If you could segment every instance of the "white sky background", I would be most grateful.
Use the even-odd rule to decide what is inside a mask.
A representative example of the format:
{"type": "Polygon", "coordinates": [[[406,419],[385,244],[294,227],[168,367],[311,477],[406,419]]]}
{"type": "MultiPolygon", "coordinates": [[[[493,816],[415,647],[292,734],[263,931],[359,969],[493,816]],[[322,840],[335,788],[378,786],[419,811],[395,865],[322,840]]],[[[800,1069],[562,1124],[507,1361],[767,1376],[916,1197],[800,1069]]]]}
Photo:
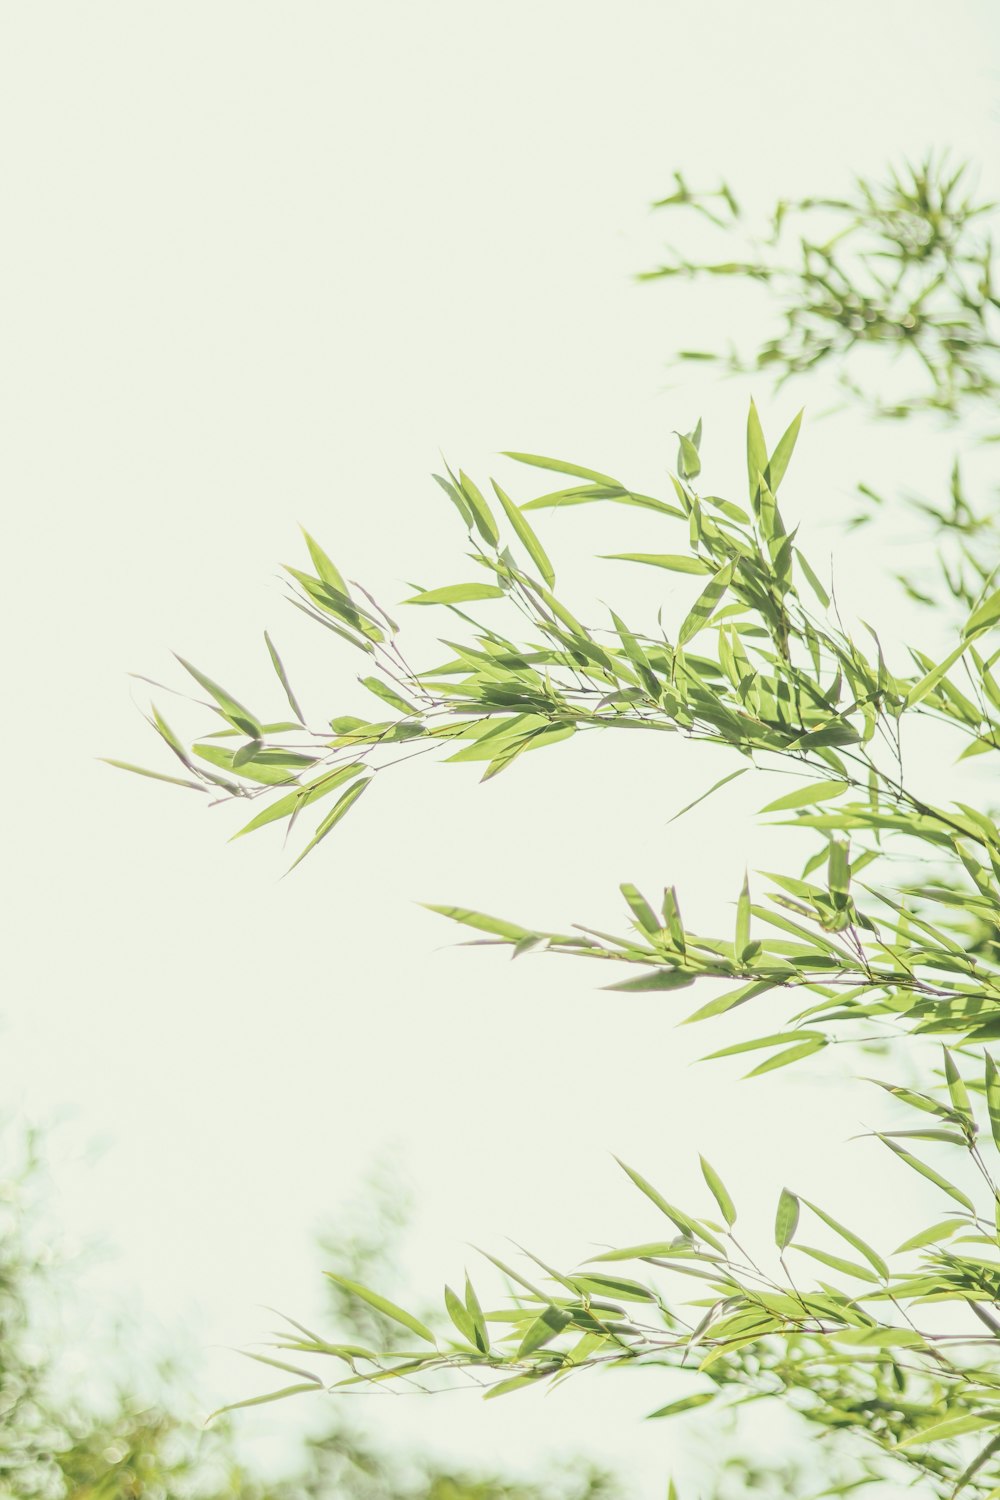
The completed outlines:
{"type": "MultiPolygon", "coordinates": [[[[449,899],[530,922],[623,926],[617,883],[677,884],[692,925],[728,922],[745,863],[774,867],[780,836],[753,831],[750,814],[778,788],[748,777],[669,830],[665,820],[730,766],[673,740],[580,737],[480,788],[477,767],[421,765],[387,779],[291,880],[275,837],[226,844],[235,821],[186,795],[110,772],[97,754],[151,762],[159,751],[129,696],[129,669],[180,681],[167,652],[175,647],[251,703],[281,716],[260,633],[269,628],[314,716],[371,709],[354,661],[282,603],[275,565],[301,559],[300,520],[391,608],[409,589],[468,577],[457,520],[429,477],[440,451],[479,478],[502,473],[519,499],[544,488],[494,457],[504,447],[555,453],[661,489],[676,449],[670,432],[705,416],[707,476],[722,493],[741,484],[746,385],[700,386],[666,363],[674,347],[723,341],[739,302],[629,280],[654,260],[672,225],[647,210],[679,166],[695,185],[726,177],[746,201],[845,187],[849,174],[944,143],[989,165],[998,141],[998,17],[988,3],[826,4],[433,4],[43,4],[7,7],[0,21],[4,429],[8,920],[3,1035],[6,1106],[41,1122],[57,1118],[59,1217],[74,1240],[105,1239],[117,1254],[95,1283],[94,1329],[105,1316],[104,1290],[135,1303],[150,1338],[205,1348],[204,1408],[259,1388],[258,1372],[223,1352],[266,1328],[260,1302],[308,1313],[319,1296],[314,1229],[335,1220],[381,1146],[399,1146],[419,1202],[405,1278],[426,1291],[460,1274],[470,1240],[504,1253],[507,1234],[568,1265],[595,1242],[649,1237],[649,1213],[609,1160],[611,1149],[634,1161],[679,1202],[702,1203],[696,1149],[710,1156],[766,1236],[783,1181],[890,1244],[908,1233],[897,1177],[851,1136],[872,1099],[835,1083],[832,1064],[738,1087],[739,1066],[689,1067],[722,1033],[674,1027],[676,1001],[608,996],[588,966],[451,948],[456,932],[414,903],[449,899]]],[[[579,1381],[549,1400],[382,1402],[379,1419],[443,1447],[508,1459],[580,1448],[632,1470],[641,1495],[658,1495],[681,1430],[639,1424],[672,1377],[579,1381]]],[[[916,488],[945,472],[951,449],[843,419],[807,426],[785,496],[823,554],[855,481],[903,471],[916,488]]],[[[591,553],[661,545],[651,517],[573,512],[538,522],[576,609],[596,615],[591,599],[684,599],[683,582],[638,583],[591,553]]],[[[883,560],[858,539],[840,548],[840,580],[891,626],[898,612],[877,581],[883,560]]],[[[283,1406],[243,1417],[258,1442],[295,1424],[283,1406]]],[[[795,411],[760,385],[757,399],[774,436],[795,411]]]]}

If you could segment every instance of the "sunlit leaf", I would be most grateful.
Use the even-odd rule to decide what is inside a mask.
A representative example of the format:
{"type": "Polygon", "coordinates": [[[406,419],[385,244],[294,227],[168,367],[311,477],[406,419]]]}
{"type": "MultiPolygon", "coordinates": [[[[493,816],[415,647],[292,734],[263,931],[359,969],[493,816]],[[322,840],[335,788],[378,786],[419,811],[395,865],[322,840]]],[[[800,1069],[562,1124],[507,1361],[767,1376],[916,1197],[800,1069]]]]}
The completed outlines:
{"type": "Polygon", "coordinates": [[[330,1280],[386,1317],[410,1330],[426,1341],[432,1344],[436,1343],[435,1336],[424,1323],[391,1301],[361,1284],[332,1272],[325,1272],[330,1280]]]}
{"type": "Polygon", "coordinates": [[[792,1241],[798,1224],[799,1214],[799,1199],[783,1187],[780,1194],[775,1223],[775,1241],[780,1251],[784,1250],[792,1241]]]}
{"type": "Polygon", "coordinates": [[[736,1222],[737,1214],[734,1204],[720,1177],[702,1155],[699,1159],[705,1180],[717,1202],[727,1225],[731,1226],[736,1222]]]}

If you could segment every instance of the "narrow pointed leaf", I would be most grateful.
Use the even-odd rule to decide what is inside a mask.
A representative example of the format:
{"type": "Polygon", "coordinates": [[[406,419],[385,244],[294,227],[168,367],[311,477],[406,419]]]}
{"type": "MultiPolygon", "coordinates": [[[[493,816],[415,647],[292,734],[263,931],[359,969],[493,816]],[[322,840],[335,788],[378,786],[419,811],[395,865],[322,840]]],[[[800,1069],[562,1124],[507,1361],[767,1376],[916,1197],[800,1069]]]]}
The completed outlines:
{"type": "Polygon", "coordinates": [[[572,1315],[564,1310],[550,1305],[529,1327],[517,1350],[517,1357],[522,1358],[542,1347],[563,1331],[572,1320],[572,1315]]]}
{"type": "Polygon", "coordinates": [[[305,720],[289,681],[281,659],[268,633],[264,631],[264,637],[273,666],[284,691],[290,707],[297,720],[304,725],[305,720]]]}
{"type": "Polygon", "coordinates": [[[325,1272],[329,1279],[342,1288],[366,1303],[384,1316],[417,1334],[421,1338],[432,1344],[436,1343],[435,1336],[423,1322],[386,1298],[359,1283],[332,1272],[325,1272]]]}
{"type": "Polygon", "coordinates": [[[736,1222],[737,1212],[732,1200],[719,1175],[704,1156],[699,1156],[701,1169],[706,1182],[718,1205],[727,1225],[731,1227],[736,1222]]]}
{"type": "Polygon", "coordinates": [[[262,732],[259,720],[223,688],[182,657],[175,657],[185,669],[214,699],[224,717],[235,726],[253,738],[259,738],[262,732]]]}
{"type": "Polygon", "coordinates": [[[765,472],[765,479],[772,494],[777,494],[778,488],[787,469],[795,446],[801,424],[803,412],[800,410],[779,441],[768,461],[765,472]]]}
{"type": "Polygon", "coordinates": [[[504,456],[522,464],[573,476],[590,481],[596,484],[615,488],[619,487],[618,481],[601,472],[563,461],[537,455],[513,451],[504,451],[504,456]]]}
{"type": "Polygon", "coordinates": [[[175,785],[206,792],[208,788],[202,783],[185,778],[176,777],[137,766],[127,762],[107,757],[97,757],[101,762],[109,765],[141,776],[175,785]]]}
{"type": "Polygon", "coordinates": [[[780,1195],[775,1222],[775,1241],[779,1250],[784,1250],[792,1241],[799,1220],[799,1199],[793,1194],[783,1187],[780,1195]]]}
{"type": "Polygon", "coordinates": [[[454,604],[500,598],[504,597],[504,590],[498,586],[470,582],[424,591],[402,602],[413,605],[454,604]]]}
{"type": "Polygon", "coordinates": [[[550,590],[554,588],[556,579],[553,567],[541,543],[521,510],[493,479],[493,488],[513,529],[550,590]]]}
{"type": "Polygon", "coordinates": [[[323,819],[311,840],[289,868],[294,869],[333,828],[346,814],[371,783],[373,778],[369,775],[366,779],[356,782],[344,792],[329,814],[323,819]]]}

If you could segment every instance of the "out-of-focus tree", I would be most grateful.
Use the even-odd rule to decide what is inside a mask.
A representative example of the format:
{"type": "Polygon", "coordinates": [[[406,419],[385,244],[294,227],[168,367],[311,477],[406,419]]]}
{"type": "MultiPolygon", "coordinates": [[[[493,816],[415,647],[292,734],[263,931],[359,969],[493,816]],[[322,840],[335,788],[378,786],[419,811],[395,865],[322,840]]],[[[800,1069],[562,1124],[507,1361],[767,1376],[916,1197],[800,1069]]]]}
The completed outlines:
{"type": "MultiPolygon", "coordinates": [[[[614,1500],[619,1491],[608,1474],[572,1459],[531,1480],[433,1458],[420,1451],[389,1449],[356,1420],[358,1405],[334,1404],[321,1431],[302,1438],[297,1460],[277,1479],[261,1478],[240,1454],[231,1418],[205,1424],[195,1419],[187,1389],[191,1369],[171,1351],[155,1376],[141,1381],[148,1394],[136,1394],[134,1370],[123,1368],[120,1338],[107,1337],[84,1347],[72,1331],[74,1299],[43,1190],[43,1152],[38,1135],[6,1128],[1,1145],[7,1158],[0,1166],[0,1496],[10,1500],[614,1500]]],[[[376,1177],[339,1233],[323,1236],[321,1252],[357,1277],[383,1277],[400,1250],[406,1215],[398,1183],[389,1193],[376,1177]]],[[[382,1333],[378,1315],[330,1282],[329,1312],[352,1337],[369,1339],[382,1333]]],[[[142,1348],[127,1363],[138,1368],[154,1355],[142,1348]]]]}
{"type": "MultiPolygon", "coordinates": [[[[659,265],[641,275],[644,280],[678,277],[737,278],[763,287],[774,331],[748,353],[735,345],[725,352],[703,349],[679,351],[679,359],[714,362],[733,372],[765,374],[780,386],[793,377],[829,369],[849,400],[859,401],[879,415],[902,418],[930,409],[957,419],[979,404],[987,417],[993,416],[1000,385],[1000,317],[991,218],[995,205],[976,197],[969,185],[969,167],[931,156],[876,179],[858,178],[849,195],[780,200],[762,223],[745,213],[726,182],[708,192],[693,191],[681,173],[675,173],[675,189],[654,207],[695,214],[717,234],[722,256],[672,249],[659,265]],[[895,395],[885,391],[895,381],[895,395]]],[[[681,225],[680,241],[691,237],[681,225]]]]}

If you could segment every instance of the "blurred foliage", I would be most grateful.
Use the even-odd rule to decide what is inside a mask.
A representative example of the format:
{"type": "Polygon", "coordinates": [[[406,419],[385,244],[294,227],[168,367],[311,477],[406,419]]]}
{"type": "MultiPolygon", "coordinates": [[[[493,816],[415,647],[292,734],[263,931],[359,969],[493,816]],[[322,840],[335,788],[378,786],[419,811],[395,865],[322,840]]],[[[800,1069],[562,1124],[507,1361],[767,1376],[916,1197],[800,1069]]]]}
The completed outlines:
{"type": "MultiPolygon", "coordinates": [[[[608,1475],[574,1459],[531,1481],[460,1464],[443,1463],[419,1452],[390,1451],[336,1404],[320,1432],[302,1439],[300,1460],[283,1478],[263,1481],[239,1454],[231,1423],[223,1419],[206,1426],[191,1418],[184,1370],[167,1364],[147,1386],[156,1390],[155,1399],[141,1399],[122,1379],[122,1352],[115,1339],[81,1349],[63,1323],[64,1304],[75,1299],[64,1283],[73,1267],[52,1249],[39,1140],[29,1131],[19,1139],[9,1126],[1,1143],[10,1157],[0,1172],[0,1495],[15,1500],[548,1500],[614,1500],[619,1492],[608,1475]]],[[[395,1181],[376,1180],[347,1222],[346,1233],[323,1237],[322,1250],[357,1275],[386,1275],[406,1223],[405,1198],[395,1181]]],[[[366,1308],[331,1285],[328,1311],[355,1337],[377,1337],[384,1325],[366,1308]]]]}
{"type": "MultiPolygon", "coordinates": [[[[679,1206],[632,1166],[620,1165],[650,1206],[650,1237],[559,1270],[526,1250],[515,1267],[488,1255],[502,1285],[446,1288],[438,1313],[405,1309],[347,1267],[331,1281],[357,1308],[342,1307],[333,1340],[292,1323],[273,1349],[297,1380],[278,1395],[399,1381],[487,1383],[487,1399],[602,1367],[665,1367],[684,1392],[649,1414],[660,1422],[703,1408],[727,1412],[767,1399],[797,1413],[818,1439],[816,1473],[725,1459],[715,1492],[841,1494],[869,1484],[989,1500],[1000,1493],[1000,1073],[988,1048],[1000,1038],[1000,826],[988,790],[970,804],[947,765],[942,795],[929,793],[914,745],[981,767],[1000,750],[1000,550],[994,517],[968,500],[956,467],[949,504],[926,506],[932,579],[903,580],[912,599],[934,604],[934,638],[898,642],[883,598],[872,600],[871,620],[847,621],[788,497],[801,413],[771,442],[752,402],[745,429],[746,493],[719,496],[705,480],[701,424],[679,436],[674,470],[658,494],[579,463],[519,451],[504,456],[553,487],[515,499],[494,479],[489,495],[461,469],[436,476],[467,537],[464,577],[415,590],[406,605],[449,612],[439,661],[413,666],[399,624],[307,535],[310,569],[288,570],[294,607],[361,656],[361,682],[379,702],[377,720],[338,713],[307,721],[280,655],[265,638],[285,709],[258,714],[188,661],[181,664],[203,692],[211,727],[188,745],[153,708],[149,720],[185,774],[140,770],[220,798],[261,803],[240,836],[275,824],[302,841],[296,864],[324,841],[385,769],[428,752],[484,765],[484,781],[509,770],[523,753],[596,732],[665,733],[725,751],[731,768],[704,796],[741,774],[781,774],[781,790],[760,811],[806,840],[804,861],[742,881],[726,931],[693,931],[674,886],[654,896],[624,884],[625,931],[549,930],[452,905],[431,908],[514,956],[564,954],[603,964],[616,993],[658,992],[672,1019],[700,991],[685,1020],[702,1023],[740,1007],[767,1015],[764,1029],[709,1056],[748,1055],[751,1077],[806,1063],[834,1045],[866,1078],[875,1040],[893,1077],[868,1080],[889,1113],[873,1137],[889,1171],[916,1173],[939,1200],[925,1227],[888,1254],[802,1194],[783,1188],[774,1209],[773,1244],[748,1248],[736,1237],[737,1205],[716,1168],[703,1160],[705,1207],[679,1206]],[[666,590],[656,622],[635,618],[632,595],[618,612],[566,600],[535,513],[585,504],[628,506],[646,515],[650,550],[606,555],[613,566],[661,570],[666,590]]],[[[988,207],[965,194],[962,174],[931,160],[843,200],[812,199],[778,208],[769,237],[740,260],[676,260],[654,274],[739,276],[769,289],[780,328],[747,366],[786,378],[830,364],[847,393],[885,416],[962,415],[997,392],[988,207]],[[854,359],[862,348],[899,357],[917,383],[891,402],[859,380],[854,359]],[[799,223],[797,258],[786,257],[781,235],[799,223]]],[[[698,198],[682,182],[663,206],[691,208],[729,234],[741,217],[730,190],[698,198]]]]}
{"type": "Polygon", "coordinates": [[[1000,369],[997,351],[998,309],[994,248],[988,220],[996,205],[977,199],[968,187],[969,168],[932,155],[919,164],[908,164],[877,181],[858,178],[849,196],[780,200],[763,226],[750,224],[727,183],[710,192],[693,191],[680,173],[675,174],[675,190],[653,206],[696,214],[725,240],[723,258],[685,255],[676,250],[642,279],[673,277],[738,277],[764,286],[777,330],[748,355],[734,347],[723,355],[710,350],[683,350],[681,358],[717,362],[734,372],[762,371],[782,382],[829,365],[845,393],[883,416],[904,417],[927,408],[958,418],[972,401],[996,401],[1000,369]],[[861,367],[857,356],[872,350],[890,353],[901,384],[898,396],[885,397],[885,368],[861,367]]]}

